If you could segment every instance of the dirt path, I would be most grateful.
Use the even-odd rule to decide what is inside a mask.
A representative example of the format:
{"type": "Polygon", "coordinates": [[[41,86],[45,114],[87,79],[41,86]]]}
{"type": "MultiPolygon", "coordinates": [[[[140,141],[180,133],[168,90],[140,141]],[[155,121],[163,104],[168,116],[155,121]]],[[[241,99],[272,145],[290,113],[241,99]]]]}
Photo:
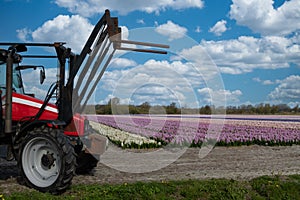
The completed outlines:
{"type": "Polygon", "coordinates": [[[155,171],[143,173],[131,173],[121,172],[106,166],[102,163],[99,164],[94,173],[94,176],[77,176],[74,180],[75,183],[118,183],[140,181],[163,180],[195,179],[216,178],[248,179],[264,175],[269,175],[278,174],[283,175],[296,174],[300,174],[300,145],[289,146],[273,147],[255,146],[229,147],[215,147],[205,158],[199,158],[199,148],[190,148],[177,160],[173,163],[162,169],[155,171]]]}
{"type": "MultiPolygon", "coordinates": [[[[123,169],[128,169],[128,163],[135,165],[130,169],[139,169],[140,167],[151,166],[151,163],[143,163],[139,166],[132,161],[125,162],[121,160],[113,163],[114,159],[121,159],[113,155],[116,151],[123,153],[131,153],[137,157],[141,155],[145,158],[145,152],[134,152],[113,147],[105,154],[92,175],[78,175],[73,180],[73,184],[121,183],[138,181],[167,180],[192,179],[221,178],[244,179],[248,179],[264,175],[281,174],[279,175],[300,174],[300,145],[273,147],[255,146],[229,147],[215,147],[205,158],[199,158],[199,148],[190,148],[185,151],[181,157],[174,162],[163,168],[155,171],[151,171],[143,169],[140,170],[141,173],[131,173],[119,171],[108,166],[114,164],[114,168],[123,169]]],[[[0,161],[0,191],[4,193],[8,193],[12,191],[27,190],[27,188],[18,184],[17,179],[18,174],[15,162],[7,162],[2,159],[0,161]]],[[[169,160],[166,156],[161,160],[169,160]]],[[[154,159],[152,163],[156,163],[154,159]]]]}

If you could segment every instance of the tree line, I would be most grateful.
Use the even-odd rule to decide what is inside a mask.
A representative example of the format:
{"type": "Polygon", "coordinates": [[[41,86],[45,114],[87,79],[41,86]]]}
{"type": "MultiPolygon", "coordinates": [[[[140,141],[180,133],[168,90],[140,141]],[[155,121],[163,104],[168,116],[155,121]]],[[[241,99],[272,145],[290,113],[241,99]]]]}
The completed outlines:
{"type": "Polygon", "coordinates": [[[174,101],[168,105],[161,106],[157,105],[152,105],[148,102],[145,102],[139,105],[126,105],[120,104],[120,100],[116,97],[111,99],[110,99],[108,103],[104,105],[97,105],[93,108],[96,110],[96,114],[157,114],[220,114],[266,114],[264,115],[273,114],[300,114],[300,109],[299,104],[291,108],[287,104],[283,104],[271,105],[267,103],[263,103],[255,105],[253,105],[227,106],[226,108],[222,107],[216,107],[213,105],[205,105],[198,108],[190,108],[178,107],[174,101]]]}

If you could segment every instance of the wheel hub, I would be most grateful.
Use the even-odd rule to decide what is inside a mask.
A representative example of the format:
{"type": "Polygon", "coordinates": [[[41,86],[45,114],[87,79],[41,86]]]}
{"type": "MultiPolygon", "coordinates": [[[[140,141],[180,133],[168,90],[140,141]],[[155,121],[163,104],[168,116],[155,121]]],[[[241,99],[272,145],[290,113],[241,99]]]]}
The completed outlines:
{"type": "Polygon", "coordinates": [[[43,166],[49,169],[52,167],[50,166],[53,166],[56,159],[53,157],[53,152],[52,154],[48,153],[46,154],[44,154],[41,159],[41,162],[43,166]]]}

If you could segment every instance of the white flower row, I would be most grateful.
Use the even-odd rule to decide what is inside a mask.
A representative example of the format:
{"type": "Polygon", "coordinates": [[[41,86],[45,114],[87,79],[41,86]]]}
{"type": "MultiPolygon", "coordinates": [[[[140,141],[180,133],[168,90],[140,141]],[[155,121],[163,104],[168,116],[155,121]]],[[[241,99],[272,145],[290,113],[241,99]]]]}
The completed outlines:
{"type": "Polygon", "coordinates": [[[136,144],[138,145],[149,144],[154,144],[158,146],[161,146],[161,143],[156,141],[152,139],[147,138],[139,135],[134,134],[124,131],[107,126],[96,122],[90,121],[90,125],[102,135],[103,135],[109,138],[109,140],[114,141],[120,142],[121,146],[136,144]]]}

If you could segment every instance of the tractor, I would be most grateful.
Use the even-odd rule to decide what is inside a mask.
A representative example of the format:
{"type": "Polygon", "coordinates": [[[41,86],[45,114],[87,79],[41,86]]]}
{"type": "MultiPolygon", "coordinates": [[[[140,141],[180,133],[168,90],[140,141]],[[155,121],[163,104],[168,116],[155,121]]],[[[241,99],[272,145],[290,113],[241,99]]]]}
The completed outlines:
{"type": "Polygon", "coordinates": [[[105,152],[107,145],[107,139],[91,128],[85,115],[81,114],[85,108],[97,85],[108,66],[116,50],[120,50],[166,54],[167,52],[156,48],[169,48],[165,45],[125,40],[121,39],[121,29],[118,25],[118,17],[110,17],[110,11],[106,10],[92,31],[79,55],[74,53],[71,49],[66,47],[64,42],[44,43],[22,43],[0,42],[0,46],[6,46],[0,50],[0,93],[1,97],[0,106],[0,145],[6,146],[6,160],[16,160],[22,183],[41,192],[60,193],[65,191],[71,184],[74,175],[91,171],[97,164],[101,155],[105,152]],[[45,67],[41,65],[27,65],[23,64],[27,58],[34,59],[57,59],[57,80],[50,86],[46,96],[42,101],[33,94],[26,93],[22,77],[22,70],[40,70],[39,84],[43,84],[46,77],[45,67]],[[29,55],[24,53],[29,48],[55,48],[55,55],[29,55]],[[152,48],[139,48],[125,47],[121,44],[131,44],[135,46],[147,46],[152,48]]]}

